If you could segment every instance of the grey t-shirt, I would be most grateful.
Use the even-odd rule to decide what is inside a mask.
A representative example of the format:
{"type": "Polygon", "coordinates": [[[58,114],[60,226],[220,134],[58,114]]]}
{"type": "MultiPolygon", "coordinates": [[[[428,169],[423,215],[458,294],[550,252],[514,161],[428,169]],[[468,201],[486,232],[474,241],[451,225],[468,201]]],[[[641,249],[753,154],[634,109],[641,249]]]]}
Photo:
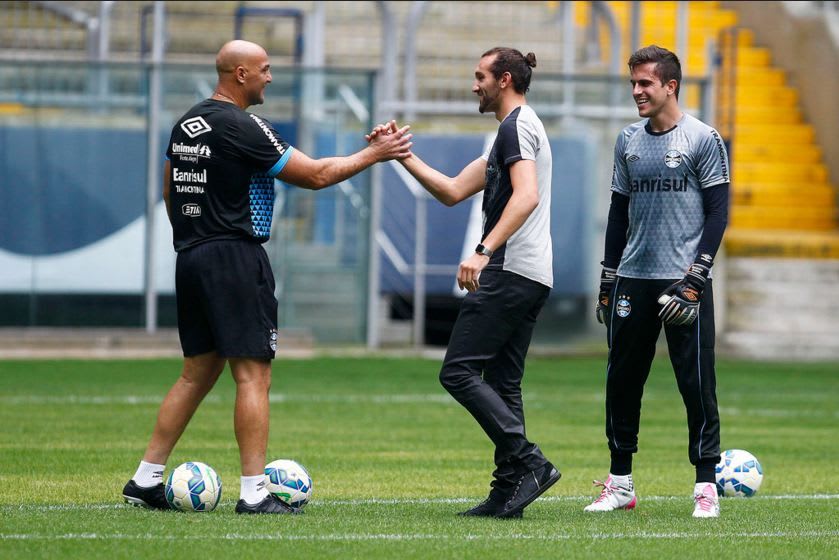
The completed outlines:
{"type": "Polygon", "coordinates": [[[661,133],[651,132],[646,120],[629,125],[620,132],[615,145],[612,190],[630,197],[628,238],[618,269],[619,276],[646,279],[681,279],[695,258],[705,219],[701,189],[730,182],[728,160],[725,146],[718,132],[692,116],[685,114],[672,130],[661,133]]]}
{"type": "Polygon", "coordinates": [[[539,204],[517,231],[512,234],[503,246],[496,248],[487,268],[513,272],[549,287],[553,286],[552,248],[550,226],[552,156],[549,142],[543,125],[530,106],[522,105],[513,110],[501,123],[494,143],[481,157],[487,161],[486,182],[483,201],[484,225],[482,238],[486,237],[497,223],[512,194],[510,166],[520,160],[535,160],[536,169],[539,204]]]}

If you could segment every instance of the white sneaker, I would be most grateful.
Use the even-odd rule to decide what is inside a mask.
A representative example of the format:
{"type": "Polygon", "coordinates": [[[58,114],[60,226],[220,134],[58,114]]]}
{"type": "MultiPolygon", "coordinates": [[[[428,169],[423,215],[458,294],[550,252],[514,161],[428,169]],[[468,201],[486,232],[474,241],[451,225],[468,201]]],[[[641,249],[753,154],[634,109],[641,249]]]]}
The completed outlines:
{"type": "Polygon", "coordinates": [[[637,501],[632,483],[631,478],[628,479],[628,487],[614,482],[611,473],[605,483],[594,480],[594,486],[601,486],[602,490],[598,498],[591,504],[583,509],[587,512],[601,512],[612,511],[618,509],[632,510],[636,507],[637,501]]]}
{"type": "Polygon", "coordinates": [[[696,483],[694,491],[694,498],[695,506],[692,514],[694,518],[712,518],[719,517],[720,513],[720,508],[716,485],[713,483],[696,483]]]}

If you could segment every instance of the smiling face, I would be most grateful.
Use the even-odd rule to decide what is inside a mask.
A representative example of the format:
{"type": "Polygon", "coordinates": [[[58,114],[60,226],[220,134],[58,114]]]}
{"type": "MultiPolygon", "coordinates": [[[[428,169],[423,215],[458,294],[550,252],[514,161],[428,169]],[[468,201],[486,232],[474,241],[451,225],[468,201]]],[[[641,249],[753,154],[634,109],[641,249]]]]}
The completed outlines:
{"type": "Polygon", "coordinates": [[[271,83],[272,79],[267,52],[263,51],[255,53],[248,58],[246,65],[244,65],[245,71],[243,75],[244,79],[244,89],[247,99],[249,105],[256,105],[264,103],[264,91],[267,84],[271,83]]]}
{"type": "Polygon", "coordinates": [[[491,70],[491,66],[495,59],[495,55],[481,58],[475,72],[475,81],[471,90],[479,97],[479,113],[492,112],[496,112],[500,106],[501,89],[491,70]]]}
{"type": "Polygon", "coordinates": [[[666,83],[662,82],[656,70],[657,63],[650,62],[636,65],[631,71],[631,83],[633,87],[632,94],[637,106],[640,117],[653,119],[671,103],[675,103],[676,80],[672,80],[666,83]]]}

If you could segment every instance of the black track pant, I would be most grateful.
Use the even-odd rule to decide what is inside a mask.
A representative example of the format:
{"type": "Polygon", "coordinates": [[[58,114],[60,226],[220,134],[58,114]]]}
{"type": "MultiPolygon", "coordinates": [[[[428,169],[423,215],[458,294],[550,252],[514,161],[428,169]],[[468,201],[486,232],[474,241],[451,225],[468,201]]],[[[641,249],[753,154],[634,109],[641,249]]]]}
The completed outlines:
{"type": "Polygon", "coordinates": [[[526,438],[521,388],[525,359],[537,317],[549,294],[550,288],[511,272],[486,270],[480,276],[481,289],[464,297],[450,340],[440,374],[440,381],[453,397],[470,412],[496,446],[493,487],[505,487],[515,483],[518,472],[539,468],[547,462],[540,449],[526,438]]]}
{"type": "MultiPolygon", "coordinates": [[[[609,313],[609,353],[606,395],[606,434],[612,455],[637,453],[638,434],[643,387],[648,377],[662,323],[657,315],[662,306],[656,302],[661,292],[676,280],[647,280],[617,277],[609,313]]],[[[704,291],[697,320],[690,326],[664,326],[670,358],[687,413],[689,436],[688,454],[691,464],[719,462],[720,446],[719,416],[715,389],[714,348],[715,333],[712,283],[709,279],[704,291]]]]}

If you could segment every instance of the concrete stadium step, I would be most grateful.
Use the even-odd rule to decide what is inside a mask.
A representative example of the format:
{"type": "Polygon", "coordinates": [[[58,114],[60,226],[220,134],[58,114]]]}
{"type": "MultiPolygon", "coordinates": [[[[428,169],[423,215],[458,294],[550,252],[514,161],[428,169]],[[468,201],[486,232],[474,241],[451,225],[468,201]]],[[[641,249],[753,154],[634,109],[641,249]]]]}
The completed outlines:
{"type": "Polygon", "coordinates": [[[809,163],[798,164],[789,162],[773,163],[768,161],[764,163],[742,163],[732,169],[733,182],[753,183],[786,181],[824,183],[828,181],[828,172],[826,166],[820,163],[813,164],[809,163]]]}
{"type": "Polygon", "coordinates": [[[293,294],[289,300],[281,303],[280,318],[280,324],[291,324],[309,330],[317,342],[333,342],[342,340],[359,342],[363,341],[366,318],[366,310],[360,308],[357,302],[323,297],[318,294],[293,294]]]}
{"type": "Polygon", "coordinates": [[[782,229],[804,231],[808,230],[825,232],[835,230],[837,226],[836,211],[835,207],[823,208],[770,208],[733,205],[730,212],[730,226],[734,228],[755,229],[782,229]]]}
{"type": "Polygon", "coordinates": [[[740,183],[734,182],[731,188],[731,203],[735,205],[767,207],[818,207],[822,208],[834,206],[837,194],[834,188],[826,183],[819,184],[801,183],[768,183],[763,184],[751,183],[740,183]]]}
{"type": "Polygon", "coordinates": [[[768,161],[782,161],[801,164],[808,163],[822,163],[822,149],[818,146],[810,143],[792,146],[788,143],[775,144],[764,142],[760,143],[743,144],[737,143],[732,150],[732,165],[744,163],[760,163],[768,161]]]}
{"type": "Polygon", "coordinates": [[[726,103],[720,105],[717,113],[717,122],[729,122],[733,119],[736,124],[764,126],[769,125],[786,125],[803,124],[803,118],[800,110],[797,106],[785,107],[780,111],[778,107],[770,106],[740,106],[726,103]]]}
{"type": "Polygon", "coordinates": [[[836,345],[835,334],[823,332],[817,333],[810,332],[804,333],[766,333],[758,332],[726,331],[718,339],[717,345],[718,355],[723,354],[734,358],[780,361],[790,362],[795,361],[835,361],[839,356],[839,349],[836,345]]]}
{"type": "Polygon", "coordinates": [[[754,67],[769,66],[772,61],[771,52],[769,49],[761,47],[743,47],[737,49],[735,57],[736,65],[741,66],[754,67]]]}
{"type": "MultiPolygon", "coordinates": [[[[734,95],[734,103],[738,106],[771,107],[779,108],[793,107],[797,107],[799,102],[800,97],[798,91],[790,87],[785,86],[748,87],[744,86],[735,88],[734,95]]],[[[728,107],[731,97],[730,92],[723,88],[719,93],[719,103],[721,107],[728,107]]]]}
{"type": "Polygon", "coordinates": [[[359,291],[359,275],[355,269],[337,269],[333,266],[326,265],[319,267],[296,265],[293,270],[285,271],[283,275],[286,283],[286,289],[290,292],[295,292],[303,291],[320,294],[335,294],[353,299],[357,298],[359,291]]]}
{"type": "Polygon", "coordinates": [[[763,85],[761,86],[775,85],[780,86],[787,85],[786,79],[786,73],[784,70],[770,66],[765,67],[749,67],[739,68],[736,73],[735,82],[736,86],[763,85]]]}
{"type": "MultiPolygon", "coordinates": [[[[0,328],[0,359],[27,358],[141,358],[182,357],[182,352],[176,328],[159,328],[155,333],[149,333],[140,328],[58,328],[28,327],[24,328],[0,328]]],[[[313,345],[312,334],[306,329],[279,329],[278,355],[297,355],[302,352],[311,352],[313,345]]]]}
{"type": "Polygon", "coordinates": [[[725,245],[727,254],[732,257],[771,257],[797,259],[839,259],[839,231],[814,232],[777,229],[748,229],[732,226],[725,233],[725,245]]]}
{"type": "Polygon", "coordinates": [[[802,360],[836,360],[839,354],[839,301],[834,298],[814,297],[814,294],[830,294],[839,280],[839,259],[822,259],[752,258],[733,256],[730,250],[725,263],[727,320],[723,334],[719,341],[720,350],[735,356],[764,359],[802,360]]]}
{"type": "Polygon", "coordinates": [[[812,142],[815,137],[814,128],[808,124],[799,124],[797,125],[755,125],[739,127],[736,132],[736,141],[746,143],[783,143],[785,142],[789,144],[808,143],[812,142]]]}

